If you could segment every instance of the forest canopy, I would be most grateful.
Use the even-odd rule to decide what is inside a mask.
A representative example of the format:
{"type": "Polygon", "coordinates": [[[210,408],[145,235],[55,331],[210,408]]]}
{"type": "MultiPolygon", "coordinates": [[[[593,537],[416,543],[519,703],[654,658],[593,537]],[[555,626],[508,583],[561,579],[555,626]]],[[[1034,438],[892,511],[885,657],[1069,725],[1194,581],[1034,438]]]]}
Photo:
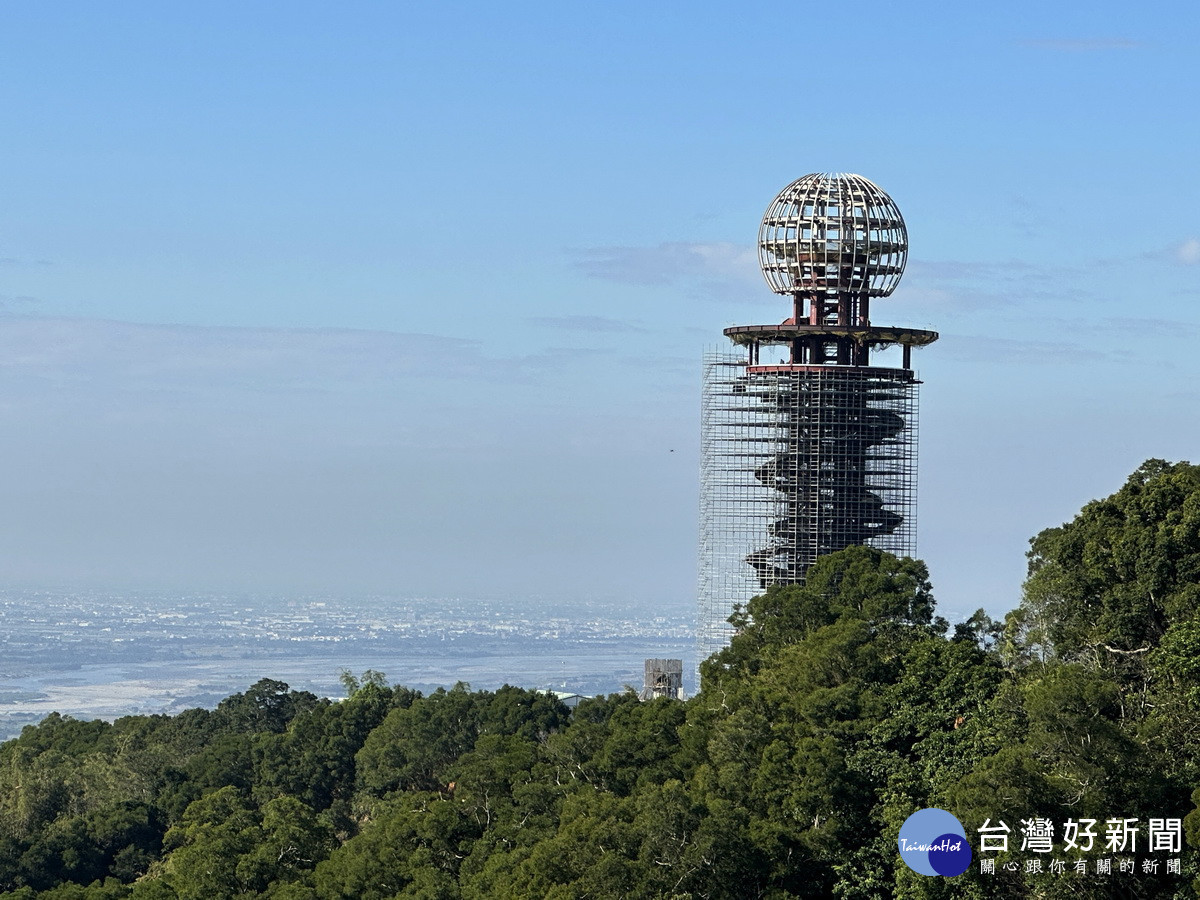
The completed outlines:
{"type": "Polygon", "coordinates": [[[589,699],[570,711],[550,694],[511,687],[476,692],[464,684],[422,696],[371,671],[344,679],[348,697],[331,701],[266,678],[210,710],[86,722],[55,714],[0,747],[0,898],[185,900],[217,898],[495,900],[499,898],[1069,898],[1194,896],[1200,819],[1192,792],[1200,783],[1200,467],[1151,459],[1112,496],[1088,504],[1074,520],[1033,537],[1023,599],[1001,622],[980,612],[952,628],[938,615],[926,565],[858,545],[818,560],[803,585],[771,588],[735,613],[731,646],[702,664],[703,690],[686,701],[641,701],[631,692],[589,699]],[[1033,871],[1013,845],[985,875],[977,864],[955,879],[917,875],[899,861],[896,836],[906,817],[925,806],[952,811],[973,838],[987,823],[1029,820],[1183,819],[1186,842],[1177,853],[1181,874],[1057,874],[1033,871]]]}

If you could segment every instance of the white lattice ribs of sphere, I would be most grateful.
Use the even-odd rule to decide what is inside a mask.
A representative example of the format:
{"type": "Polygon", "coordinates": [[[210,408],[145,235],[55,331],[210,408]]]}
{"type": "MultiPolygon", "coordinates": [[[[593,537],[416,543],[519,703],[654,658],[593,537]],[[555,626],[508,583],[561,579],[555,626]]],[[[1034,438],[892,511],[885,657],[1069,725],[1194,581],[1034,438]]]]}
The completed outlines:
{"type": "Polygon", "coordinates": [[[894,291],[904,270],[908,250],[907,231],[899,209],[889,195],[868,179],[854,174],[813,173],[796,180],[779,193],[764,214],[759,233],[760,268],[772,291],[782,294],[826,295],[847,293],[866,298],[888,296],[894,291]]]}

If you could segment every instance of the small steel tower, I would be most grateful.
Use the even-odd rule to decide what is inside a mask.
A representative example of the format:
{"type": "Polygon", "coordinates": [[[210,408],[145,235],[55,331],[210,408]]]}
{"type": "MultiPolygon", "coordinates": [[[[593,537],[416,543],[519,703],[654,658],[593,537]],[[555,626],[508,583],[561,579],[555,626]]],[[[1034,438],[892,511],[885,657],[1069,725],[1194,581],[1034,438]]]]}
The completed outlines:
{"type": "Polygon", "coordinates": [[[868,179],[852,174],[809,174],[787,186],[770,204],[761,223],[758,243],[760,267],[771,290],[791,298],[791,316],[778,325],[734,326],[723,331],[735,347],[706,354],[702,412],[699,660],[725,647],[733,631],[727,620],[733,609],[771,585],[799,583],[816,558],[854,544],[865,544],[901,555],[912,555],[915,543],[918,381],[911,367],[911,347],[932,343],[939,336],[934,331],[872,325],[871,300],[888,297],[901,279],[907,256],[907,230],[898,208],[888,195],[868,179]],[[872,366],[871,351],[893,345],[902,347],[900,368],[872,366]]]}

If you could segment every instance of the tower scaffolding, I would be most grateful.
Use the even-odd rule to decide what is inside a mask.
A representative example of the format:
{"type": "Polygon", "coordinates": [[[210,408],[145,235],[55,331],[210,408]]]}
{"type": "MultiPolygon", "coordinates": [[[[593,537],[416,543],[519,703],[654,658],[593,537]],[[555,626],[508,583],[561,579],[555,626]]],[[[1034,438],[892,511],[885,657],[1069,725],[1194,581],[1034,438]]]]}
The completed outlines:
{"type": "Polygon", "coordinates": [[[698,646],[700,661],[727,645],[734,632],[727,620],[735,608],[772,585],[800,583],[818,557],[859,543],[904,556],[915,552],[918,380],[910,364],[910,348],[934,342],[936,331],[873,326],[868,319],[870,298],[890,295],[903,271],[908,239],[898,208],[878,187],[857,175],[810,175],[788,186],[769,208],[759,233],[763,273],[773,290],[793,296],[793,316],[779,325],[737,326],[725,330],[735,347],[706,353],[702,409],[699,611],[698,646]],[[871,366],[870,351],[890,344],[903,347],[902,368],[871,366]],[[759,364],[762,346],[784,345],[791,355],[778,365],[759,364]]]}

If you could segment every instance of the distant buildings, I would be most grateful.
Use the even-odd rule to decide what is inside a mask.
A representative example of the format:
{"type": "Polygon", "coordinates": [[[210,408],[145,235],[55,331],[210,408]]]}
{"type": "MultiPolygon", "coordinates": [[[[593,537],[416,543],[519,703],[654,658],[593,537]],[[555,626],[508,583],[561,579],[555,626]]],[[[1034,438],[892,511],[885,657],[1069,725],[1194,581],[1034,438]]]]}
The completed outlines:
{"type": "Polygon", "coordinates": [[[588,698],[583,695],[576,693],[565,692],[550,690],[539,691],[538,692],[548,694],[561,702],[570,709],[574,710],[583,700],[588,698]]]}

